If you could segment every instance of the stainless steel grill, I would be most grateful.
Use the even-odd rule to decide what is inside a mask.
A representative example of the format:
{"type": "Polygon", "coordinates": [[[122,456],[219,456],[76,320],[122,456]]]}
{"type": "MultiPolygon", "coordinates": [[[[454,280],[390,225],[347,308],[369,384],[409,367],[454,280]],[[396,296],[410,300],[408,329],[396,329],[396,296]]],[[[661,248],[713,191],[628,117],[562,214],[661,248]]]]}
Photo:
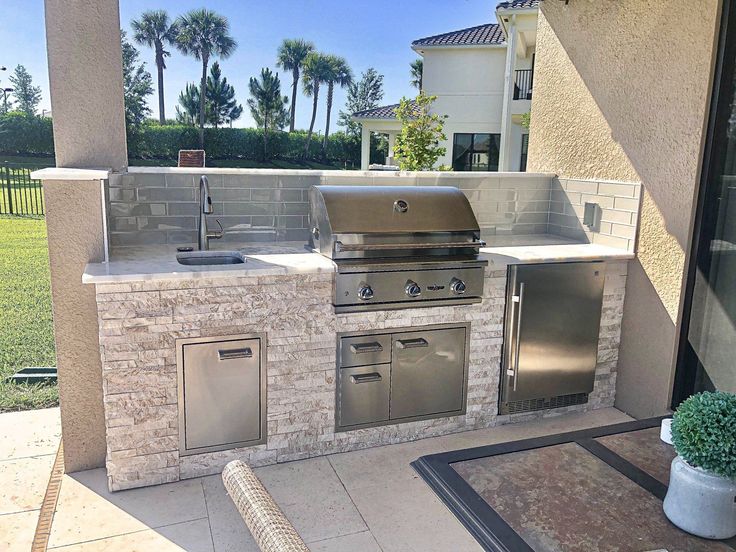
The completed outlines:
{"type": "Polygon", "coordinates": [[[484,244],[480,239],[480,229],[468,200],[460,190],[449,187],[348,186],[315,186],[310,191],[311,247],[335,262],[338,268],[334,293],[335,312],[390,309],[445,304],[467,304],[481,301],[483,290],[483,271],[487,261],[479,259],[479,250],[484,244]]]}

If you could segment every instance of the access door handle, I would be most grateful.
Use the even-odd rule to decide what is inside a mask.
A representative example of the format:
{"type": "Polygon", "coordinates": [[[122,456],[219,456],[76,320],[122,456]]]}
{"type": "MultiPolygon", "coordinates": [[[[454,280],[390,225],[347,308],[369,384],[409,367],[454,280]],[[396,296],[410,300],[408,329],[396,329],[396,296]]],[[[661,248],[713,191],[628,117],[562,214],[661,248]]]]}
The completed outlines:
{"type": "Polygon", "coordinates": [[[232,349],[218,351],[219,360],[221,361],[244,358],[250,358],[253,356],[252,349],[248,347],[244,348],[232,349]]]}
{"type": "Polygon", "coordinates": [[[424,347],[428,347],[429,344],[427,340],[423,338],[414,338],[416,339],[397,340],[397,346],[401,349],[417,348],[424,347]]]}
{"type": "Polygon", "coordinates": [[[383,348],[380,343],[376,342],[369,342],[371,343],[353,344],[350,345],[350,349],[353,354],[371,353],[382,352],[383,348]]]}
{"type": "Polygon", "coordinates": [[[522,317],[525,286],[523,282],[519,284],[519,294],[513,298],[513,302],[518,303],[517,311],[517,315],[514,344],[514,366],[512,375],[514,379],[513,384],[513,391],[517,390],[519,375],[519,370],[521,339],[522,317]]]}
{"type": "Polygon", "coordinates": [[[375,372],[371,373],[352,375],[351,378],[351,382],[355,384],[366,383],[372,382],[381,381],[382,377],[380,373],[375,372]]]}

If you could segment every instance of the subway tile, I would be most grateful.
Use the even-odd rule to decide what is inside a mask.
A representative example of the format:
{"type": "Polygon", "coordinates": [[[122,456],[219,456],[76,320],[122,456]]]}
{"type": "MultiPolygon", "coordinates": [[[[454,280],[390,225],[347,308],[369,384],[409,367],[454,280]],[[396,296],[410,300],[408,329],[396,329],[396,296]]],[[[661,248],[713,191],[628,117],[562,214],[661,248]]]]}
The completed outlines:
{"type": "Polygon", "coordinates": [[[619,224],[612,224],[611,234],[615,236],[630,239],[634,239],[636,234],[636,228],[635,226],[619,224]]]}
{"type": "Polygon", "coordinates": [[[282,203],[279,215],[280,214],[285,215],[305,215],[309,213],[309,205],[306,203],[282,203]]]}
{"type": "Polygon", "coordinates": [[[571,192],[564,190],[552,190],[550,197],[551,201],[566,203],[577,204],[582,204],[581,197],[581,193],[577,192],[571,192]]]}
{"type": "Polygon", "coordinates": [[[580,219],[584,216],[585,206],[583,205],[578,205],[568,204],[564,206],[564,210],[563,214],[574,216],[580,219]]]}
{"type": "Polygon", "coordinates": [[[613,207],[617,209],[627,210],[632,211],[638,211],[639,207],[639,199],[618,197],[613,200],[614,202],[613,207]]]}
{"type": "Polygon", "coordinates": [[[141,173],[141,174],[136,173],[128,176],[132,176],[132,179],[128,180],[126,176],[122,177],[126,187],[144,188],[151,187],[166,187],[166,175],[162,174],[151,173],[145,174],[141,173]]]}
{"type": "Polygon", "coordinates": [[[277,219],[277,225],[279,228],[294,229],[304,229],[303,218],[302,216],[278,216],[277,219]]]}
{"type": "Polygon", "coordinates": [[[597,194],[598,190],[598,183],[593,181],[577,180],[568,180],[564,182],[564,186],[565,190],[572,192],[579,192],[589,194],[597,194]]]}
{"type": "Polygon", "coordinates": [[[626,224],[630,224],[631,222],[632,213],[628,211],[621,211],[610,209],[603,209],[602,212],[601,219],[602,221],[618,223],[626,224]]]}
{"type": "Polygon", "coordinates": [[[278,189],[274,188],[274,189],[263,188],[261,189],[255,188],[257,189],[247,190],[250,194],[250,200],[256,202],[272,202],[277,201],[278,197],[278,189]]]}
{"type": "Polygon", "coordinates": [[[595,234],[593,237],[593,243],[626,250],[631,250],[630,248],[633,242],[627,239],[618,237],[601,234],[595,234]]]}
{"type": "Polygon", "coordinates": [[[142,204],[136,203],[117,203],[115,202],[110,204],[110,216],[162,216],[166,215],[166,203],[146,203],[142,204]]]}
{"type": "Polygon", "coordinates": [[[283,188],[292,188],[306,190],[312,187],[320,184],[320,177],[317,175],[283,175],[279,177],[279,186],[283,188]]]}
{"type": "Polygon", "coordinates": [[[244,174],[242,175],[222,175],[224,187],[229,188],[277,188],[280,177],[276,174],[244,174]]]}
{"type": "Polygon", "coordinates": [[[636,187],[634,184],[616,183],[606,183],[602,182],[598,184],[598,194],[605,195],[628,197],[635,197],[636,191],[636,187]]]}
{"type": "Polygon", "coordinates": [[[109,201],[132,202],[136,200],[136,190],[133,188],[129,189],[123,188],[116,188],[110,187],[108,190],[108,197],[109,201]]]}
{"type": "Polygon", "coordinates": [[[516,199],[519,201],[534,201],[549,200],[551,194],[550,190],[520,190],[516,192],[516,199]]]}
{"type": "Polygon", "coordinates": [[[549,213],[521,212],[516,215],[516,220],[517,224],[527,224],[531,223],[536,224],[544,224],[548,223],[549,213]]]}
{"type": "Polygon", "coordinates": [[[259,201],[251,197],[252,190],[245,188],[224,188],[212,193],[212,199],[215,201],[230,202],[240,202],[259,201]]]}
{"type": "Polygon", "coordinates": [[[172,244],[193,244],[197,242],[198,236],[196,231],[168,231],[167,234],[167,243],[172,244]]]}
{"type": "Polygon", "coordinates": [[[139,202],[150,201],[181,202],[190,202],[195,201],[195,190],[186,188],[139,188],[137,191],[137,197],[139,202]]]}
{"type": "Polygon", "coordinates": [[[154,216],[146,217],[142,216],[137,218],[139,230],[185,230],[196,229],[197,221],[195,217],[171,216],[161,216],[163,217],[154,216]]]}
{"type": "Polygon", "coordinates": [[[224,215],[275,215],[279,214],[279,205],[275,203],[224,203],[224,215]]]}
{"type": "Polygon", "coordinates": [[[110,231],[132,231],[137,230],[137,219],[134,217],[110,217],[110,231]]]}
{"type": "Polygon", "coordinates": [[[251,216],[251,222],[254,227],[276,227],[276,216],[251,216]]]}
{"type": "Polygon", "coordinates": [[[194,190],[199,181],[199,177],[192,174],[165,174],[165,183],[166,187],[179,188],[189,188],[194,190]]]}
{"type": "Polygon", "coordinates": [[[550,208],[549,209],[550,213],[555,213],[564,214],[566,210],[566,206],[570,204],[562,201],[549,201],[550,208]]]}
{"type": "Polygon", "coordinates": [[[110,232],[110,246],[116,246],[145,245],[166,244],[167,240],[166,231],[137,231],[135,232],[124,232],[120,233],[114,232],[110,232]]]}
{"type": "Polygon", "coordinates": [[[574,216],[566,215],[555,213],[549,213],[549,223],[552,224],[564,227],[573,228],[577,228],[581,227],[581,223],[579,219],[574,216]]]}
{"type": "Polygon", "coordinates": [[[594,230],[600,233],[610,235],[612,232],[612,224],[609,222],[605,222],[601,221],[598,226],[598,228],[594,230]]]}
{"type": "Polygon", "coordinates": [[[251,230],[253,226],[251,217],[247,216],[224,216],[218,218],[223,227],[227,231],[247,231],[251,230]]]}
{"type": "Polygon", "coordinates": [[[222,240],[223,242],[262,243],[266,243],[278,241],[279,237],[277,232],[274,229],[269,231],[234,231],[226,232],[222,240]]]}

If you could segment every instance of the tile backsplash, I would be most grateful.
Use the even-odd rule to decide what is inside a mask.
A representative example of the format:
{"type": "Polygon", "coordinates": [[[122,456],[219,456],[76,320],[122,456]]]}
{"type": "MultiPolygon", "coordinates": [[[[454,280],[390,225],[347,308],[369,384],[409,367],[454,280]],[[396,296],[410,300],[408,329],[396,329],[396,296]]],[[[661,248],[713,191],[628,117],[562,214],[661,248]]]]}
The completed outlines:
{"type": "MultiPolygon", "coordinates": [[[[216,219],[223,225],[226,242],[254,242],[307,241],[309,224],[308,190],[312,185],[445,185],[458,187],[467,195],[477,217],[483,236],[527,234],[556,234],[574,239],[633,249],[641,185],[626,183],[598,182],[560,179],[548,174],[518,173],[353,173],[341,171],[306,171],[206,170],[209,182],[214,212],[208,219],[210,229],[217,229],[216,219]],[[598,228],[588,229],[582,222],[585,201],[596,201],[603,212],[598,228]]],[[[131,172],[110,179],[107,200],[110,243],[112,247],[158,244],[196,244],[199,211],[198,184],[201,172],[166,169],[131,168],[131,172]]]]}

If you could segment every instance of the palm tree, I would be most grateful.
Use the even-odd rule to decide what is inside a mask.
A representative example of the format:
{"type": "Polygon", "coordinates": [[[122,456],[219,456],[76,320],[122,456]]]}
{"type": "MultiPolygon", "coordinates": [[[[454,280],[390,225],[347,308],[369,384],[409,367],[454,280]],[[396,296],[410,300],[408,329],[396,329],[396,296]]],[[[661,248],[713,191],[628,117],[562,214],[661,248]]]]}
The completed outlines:
{"type": "Polygon", "coordinates": [[[316,52],[311,52],[305,59],[303,66],[303,70],[302,81],[304,94],[309,97],[313,97],[313,106],[311,120],[304,151],[303,158],[307,157],[316,118],[319,97],[320,85],[326,82],[327,78],[330,74],[332,69],[329,57],[316,52]]]}
{"type": "Polygon", "coordinates": [[[325,82],[328,84],[326,123],[325,131],[322,148],[322,158],[326,157],[328,140],[330,125],[331,112],[333,101],[334,88],[336,84],[342,88],[349,85],[352,81],[352,72],[345,59],[338,56],[331,55],[327,57],[329,62],[330,70],[326,76],[325,82]]]}
{"type": "Polygon", "coordinates": [[[277,54],[277,65],[287,71],[292,71],[292,95],[290,117],[290,127],[289,132],[293,132],[295,127],[295,115],[297,91],[300,74],[305,59],[314,49],[314,44],[303,39],[285,39],[279,47],[277,54]]]}
{"type": "Polygon", "coordinates": [[[166,10],[151,10],[143,13],[139,20],[132,20],[131,25],[134,32],[133,37],[136,43],[153,48],[155,52],[155,61],[157,68],[158,78],[159,124],[165,124],[164,85],[163,72],[166,68],[165,59],[171,53],[165,49],[165,45],[175,44],[176,36],[176,26],[170,23],[166,10]]]}
{"type": "Polygon", "coordinates": [[[423,83],[423,58],[418,58],[413,61],[410,66],[410,71],[411,79],[410,84],[416,88],[421,91],[423,83]]]}
{"type": "Polygon", "coordinates": [[[263,160],[266,161],[268,157],[268,132],[275,129],[282,128],[285,120],[288,116],[286,109],[288,102],[288,97],[281,94],[280,82],[278,74],[273,72],[268,68],[262,68],[260,78],[251,77],[249,83],[249,89],[251,96],[247,102],[254,120],[258,126],[263,128],[263,160]]]}
{"type": "MultiPolygon", "coordinates": [[[[237,42],[229,35],[229,24],[226,18],[212,11],[203,8],[193,10],[178,18],[175,24],[177,28],[177,46],[184,55],[191,55],[202,62],[202,69],[200,90],[206,90],[207,73],[210,56],[218,56],[223,59],[229,57],[237,47],[237,42]]],[[[200,94],[199,132],[200,136],[200,147],[204,148],[204,128],[206,113],[206,94],[200,94]]]]}

